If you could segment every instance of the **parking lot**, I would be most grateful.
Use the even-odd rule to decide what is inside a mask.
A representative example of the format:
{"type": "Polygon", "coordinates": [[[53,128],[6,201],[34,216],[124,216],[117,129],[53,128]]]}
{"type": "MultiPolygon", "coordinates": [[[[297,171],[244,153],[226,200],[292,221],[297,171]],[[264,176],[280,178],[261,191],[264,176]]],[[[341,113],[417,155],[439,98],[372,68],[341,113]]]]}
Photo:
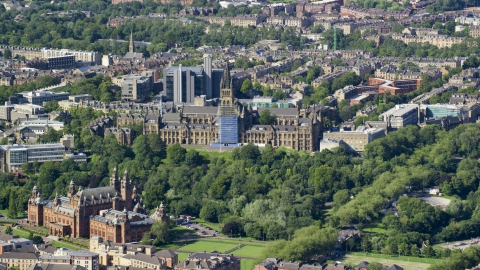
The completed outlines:
{"type": "Polygon", "coordinates": [[[217,236],[218,232],[208,227],[202,225],[204,224],[198,224],[194,222],[190,222],[189,224],[183,225],[185,228],[196,231],[198,235],[208,236],[212,237],[217,236]]]}
{"type": "Polygon", "coordinates": [[[436,206],[444,210],[446,206],[450,203],[450,200],[445,198],[439,197],[433,197],[427,196],[425,197],[421,197],[422,200],[429,204],[433,206],[436,206]]]}

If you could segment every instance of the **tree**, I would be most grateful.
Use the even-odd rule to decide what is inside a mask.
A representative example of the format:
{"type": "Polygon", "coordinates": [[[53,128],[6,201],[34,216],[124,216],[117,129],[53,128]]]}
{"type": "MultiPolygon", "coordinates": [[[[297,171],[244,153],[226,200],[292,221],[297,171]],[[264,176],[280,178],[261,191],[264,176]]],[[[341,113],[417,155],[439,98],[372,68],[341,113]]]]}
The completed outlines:
{"type": "Polygon", "coordinates": [[[322,71],[320,67],[318,66],[314,66],[307,72],[306,81],[309,84],[316,78],[321,75],[322,71]]]}
{"type": "Polygon", "coordinates": [[[179,164],[181,163],[185,160],[187,151],[186,150],[186,149],[182,147],[179,143],[176,143],[167,147],[167,157],[171,162],[175,164],[179,164]]]}
{"type": "Polygon", "coordinates": [[[275,90],[272,96],[275,100],[282,100],[286,98],[287,98],[287,94],[283,91],[279,89],[275,90]]]}
{"type": "Polygon", "coordinates": [[[469,56],[464,62],[462,66],[463,69],[473,68],[477,68],[480,64],[480,60],[477,56],[473,55],[474,56],[469,56]]]}
{"type": "Polygon", "coordinates": [[[169,243],[171,241],[170,236],[170,227],[168,222],[159,221],[155,221],[152,226],[150,233],[155,237],[152,243],[152,244],[156,245],[169,243]]]}
{"type": "Polygon", "coordinates": [[[238,235],[240,232],[240,225],[235,221],[230,221],[225,224],[222,229],[222,233],[225,235],[238,235]]]}
{"type": "Polygon", "coordinates": [[[13,190],[11,190],[10,193],[8,211],[7,216],[10,218],[16,218],[18,217],[17,206],[15,200],[16,198],[15,193],[17,193],[13,190]]]}
{"type": "Polygon", "coordinates": [[[367,269],[370,270],[383,270],[384,268],[385,267],[381,264],[377,262],[372,262],[368,264],[367,269]]]}
{"type": "Polygon", "coordinates": [[[344,189],[346,190],[341,190],[335,193],[333,197],[333,200],[335,208],[338,208],[343,205],[350,201],[350,197],[349,190],[348,190],[344,189]]]}
{"type": "Polygon", "coordinates": [[[46,112],[48,113],[53,111],[57,111],[61,109],[61,108],[58,103],[59,102],[55,100],[53,101],[48,101],[46,102],[44,107],[46,112]]]}
{"type": "Polygon", "coordinates": [[[3,137],[5,138],[2,138],[1,142],[0,140],[0,145],[7,145],[8,143],[8,137],[3,137]]]}
{"type": "Polygon", "coordinates": [[[44,244],[43,238],[41,236],[35,235],[37,236],[33,236],[31,240],[32,240],[34,244],[38,245],[39,244],[44,244]]]}
{"type": "Polygon", "coordinates": [[[413,244],[410,250],[411,255],[414,256],[418,256],[418,255],[420,251],[417,245],[413,244]]]}
{"type": "Polygon", "coordinates": [[[3,53],[3,57],[7,59],[11,59],[12,57],[12,53],[10,49],[5,49],[3,53]]]}
{"type": "Polygon", "coordinates": [[[6,235],[7,234],[11,234],[13,231],[11,226],[7,226],[5,230],[6,235]]]}
{"type": "Polygon", "coordinates": [[[245,94],[249,91],[248,90],[252,89],[252,84],[249,78],[248,78],[244,80],[241,87],[241,92],[245,94]]]}
{"type": "Polygon", "coordinates": [[[207,221],[214,222],[218,222],[218,218],[216,208],[214,204],[210,202],[211,203],[206,203],[202,208],[200,212],[200,217],[205,220],[207,221]]]}
{"type": "Polygon", "coordinates": [[[455,218],[455,219],[460,220],[464,219],[469,218],[472,212],[468,203],[456,198],[455,198],[450,201],[450,203],[446,206],[445,211],[446,212],[455,218]]]}
{"type": "Polygon", "coordinates": [[[260,114],[259,121],[260,124],[265,125],[270,125],[274,124],[276,120],[276,116],[271,114],[270,110],[266,109],[267,110],[263,110],[260,114]]]}
{"type": "Polygon", "coordinates": [[[141,240],[140,243],[144,245],[152,245],[151,234],[151,232],[145,232],[143,235],[141,240]]]}

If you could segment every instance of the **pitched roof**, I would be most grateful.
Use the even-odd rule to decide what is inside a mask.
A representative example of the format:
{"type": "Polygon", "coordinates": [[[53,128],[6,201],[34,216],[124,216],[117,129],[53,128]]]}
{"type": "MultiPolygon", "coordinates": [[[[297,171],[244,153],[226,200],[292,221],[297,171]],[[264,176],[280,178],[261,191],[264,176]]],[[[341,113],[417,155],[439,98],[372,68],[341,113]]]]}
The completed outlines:
{"type": "Polygon", "coordinates": [[[150,264],[159,265],[166,263],[163,260],[156,256],[148,255],[142,253],[138,253],[134,255],[125,255],[124,258],[126,259],[135,260],[148,263],[150,264]]]}
{"type": "Polygon", "coordinates": [[[162,250],[161,250],[155,253],[155,257],[156,256],[160,258],[172,258],[178,256],[175,252],[174,252],[170,250],[164,249],[162,250]]]}
{"type": "Polygon", "coordinates": [[[18,259],[37,260],[38,258],[36,254],[32,253],[26,253],[12,252],[8,252],[6,253],[0,254],[0,259],[8,259],[13,258],[18,259]]]}
{"type": "Polygon", "coordinates": [[[387,270],[403,270],[403,268],[395,264],[387,268],[387,270]]]}

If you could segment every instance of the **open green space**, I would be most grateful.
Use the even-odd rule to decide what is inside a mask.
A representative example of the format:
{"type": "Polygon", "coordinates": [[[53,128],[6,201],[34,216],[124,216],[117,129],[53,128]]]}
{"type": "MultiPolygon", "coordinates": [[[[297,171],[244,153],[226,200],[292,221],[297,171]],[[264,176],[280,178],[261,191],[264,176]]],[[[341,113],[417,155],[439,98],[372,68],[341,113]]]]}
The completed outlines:
{"type": "Polygon", "coordinates": [[[231,249],[236,247],[239,244],[225,243],[221,242],[207,241],[200,240],[190,244],[189,244],[179,249],[180,250],[190,251],[201,252],[211,252],[213,251],[224,252],[231,249]]]}
{"type": "Polygon", "coordinates": [[[442,259],[429,258],[425,258],[410,256],[401,256],[387,255],[367,253],[367,254],[359,252],[351,252],[342,258],[337,259],[343,263],[355,265],[363,261],[374,262],[378,262],[390,266],[396,264],[406,269],[427,269],[430,265],[440,263],[442,259]]]}
{"type": "MultiPolygon", "coordinates": [[[[0,210],[0,217],[7,217],[8,215],[8,210],[0,210]]],[[[18,214],[16,218],[22,218],[26,216],[26,212],[25,214],[22,210],[22,212],[18,214]]]]}
{"type": "Polygon", "coordinates": [[[181,226],[175,226],[171,229],[171,233],[174,234],[180,235],[187,234],[195,234],[195,231],[191,230],[181,226]]]}
{"type": "Polygon", "coordinates": [[[179,252],[177,252],[178,256],[178,261],[180,262],[187,259],[189,255],[189,253],[179,252]]]}
{"type": "Polygon", "coordinates": [[[204,227],[209,227],[216,231],[221,232],[222,226],[222,225],[218,223],[214,223],[208,222],[202,219],[198,218],[194,220],[193,221],[193,222],[204,225],[204,227]]]}
{"type": "Polygon", "coordinates": [[[62,242],[57,241],[53,241],[52,243],[51,241],[52,246],[59,248],[66,248],[74,250],[79,250],[80,248],[76,246],[62,242]]]}
{"type": "Polygon", "coordinates": [[[227,160],[231,160],[231,152],[225,151],[219,152],[221,151],[210,151],[208,150],[208,146],[196,146],[185,145],[181,146],[188,150],[196,150],[201,155],[208,159],[215,157],[219,158],[222,157],[226,159],[227,160]]]}
{"type": "Polygon", "coordinates": [[[247,270],[254,269],[255,265],[256,265],[256,261],[251,259],[241,259],[241,270],[247,270]]]}
{"type": "Polygon", "coordinates": [[[156,246],[157,251],[164,249],[178,249],[179,247],[192,242],[187,242],[187,241],[185,242],[176,242],[168,244],[160,245],[156,246]]]}
{"type": "Polygon", "coordinates": [[[266,245],[267,244],[272,242],[265,242],[255,241],[251,241],[251,239],[244,238],[242,237],[243,238],[231,239],[227,239],[207,238],[201,240],[203,241],[220,242],[224,243],[228,243],[235,244],[235,245],[242,244],[252,246],[256,246],[265,247],[266,245]]]}
{"type": "Polygon", "coordinates": [[[367,233],[377,233],[382,234],[387,233],[389,232],[382,223],[381,223],[374,222],[369,224],[362,229],[362,232],[367,233]]]}
{"type": "MultiPolygon", "coordinates": [[[[233,252],[234,255],[237,256],[254,257],[254,258],[260,255],[265,248],[264,246],[255,246],[247,245],[233,252]]],[[[253,268],[248,268],[251,269],[253,268]]]]}
{"type": "Polygon", "coordinates": [[[30,233],[25,231],[14,229],[12,229],[14,234],[20,237],[27,238],[30,234],[30,233]]]}

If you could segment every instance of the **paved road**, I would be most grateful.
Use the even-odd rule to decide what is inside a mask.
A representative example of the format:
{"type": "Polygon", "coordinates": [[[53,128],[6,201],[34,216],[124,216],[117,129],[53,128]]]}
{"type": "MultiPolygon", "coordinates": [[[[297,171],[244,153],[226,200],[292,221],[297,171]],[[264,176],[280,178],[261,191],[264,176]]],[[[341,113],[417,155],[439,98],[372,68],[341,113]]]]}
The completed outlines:
{"type": "Polygon", "coordinates": [[[433,197],[427,196],[429,197],[422,197],[420,198],[429,204],[433,206],[435,206],[446,207],[450,202],[450,200],[445,198],[439,197],[433,197]]]}

